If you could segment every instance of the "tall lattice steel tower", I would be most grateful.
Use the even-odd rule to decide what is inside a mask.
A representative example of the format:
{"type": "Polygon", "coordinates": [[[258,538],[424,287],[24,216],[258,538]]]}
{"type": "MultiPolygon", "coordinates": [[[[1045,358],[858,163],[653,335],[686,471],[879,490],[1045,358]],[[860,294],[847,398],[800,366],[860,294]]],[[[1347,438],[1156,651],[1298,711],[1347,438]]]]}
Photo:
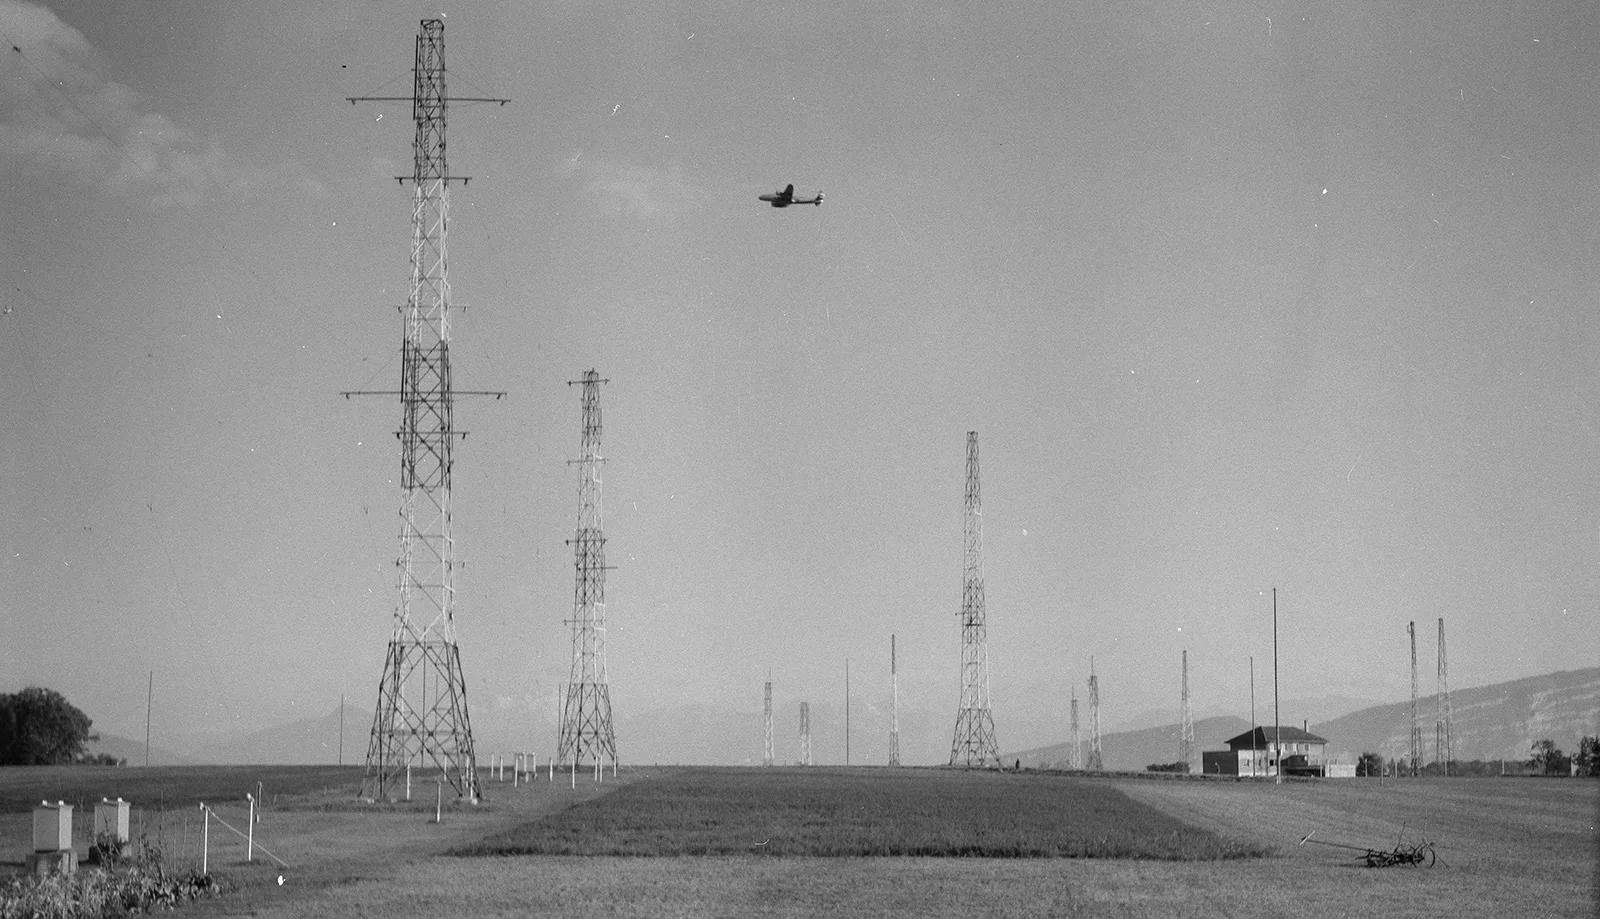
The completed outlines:
{"type": "Polygon", "coordinates": [[[447,275],[446,246],[450,181],[466,181],[450,175],[446,162],[446,108],[450,101],[498,102],[509,100],[450,97],[446,91],[442,20],[423,20],[416,43],[413,95],[409,97],[351,97],[350,101],[404,101],[412,104],[415,131],[413,174],[398,179],[412,182],[411,284],[404,314],[400,390],[368,394],[398,395],[401,402],[401,523],[397,605],[371,732],[362,795],[369,799],[392,799],[408,792],[412,767],[435,768],[461,798],[477,801],[479,792],[466,689],[454,625],[456,564],[452,528],[452,465],[457,433],[453,417],[454,396],[466,394],[453,388],[450,366],[450,287],[447,275]]]}
{"type": "Polygon", "coordinates": [[[1410,707],[1410,729],[1409,774],[1415,776],[1419,774],[1421,768],[1422,748],[1421,730],[1418,719],[1418,666],[1415,627],[1414,621],[1409,621],[1407,628],[1410,644],[1411,682],[1410,707]]]}
{"type": "Polygon", "coordinates": [[[899,724],[898,719],[898,679],[896,663],[895,634],[891,634],[891,672],[892,694],[891,723],[889,766],[900,766],[899,724]]]}
{"type": "Polygon", "coordinates": [[[1449,699],[1447,662],[1444,621],[1441,616],[1438,620],[1438,636],[1437,689],[1436,752],[1440,767],[1440,775],[1447,777],[1450,773],[1450,762],[1453,746],[1451,731],[1451,713],[1449,699]]]}
{"type": "Polygon", "coordinates": [[[1069,768],[1081,771],[1084,767],[1083,755],[1080,738],[1079,708],[1074,685],[1071,692],[1070,707],[1070,738],[1071,742],[1069,768]]]}
{"type": "Polygon", "coordinates": [[[1187,658],[1187,652],[1185,649],[1182,653],[1181,712],[1179,751],[1179,758],[1184,772],[1192,771],[1192,761],[1194,745],[1194,728],[1189,689],[1187,658]]]}
{"type": "Polygon", "coordinates": [[[1103,771],[1101,731],[1099,708],[1099,692],[1098,679],[1094,669],[1093,659],[1091,656],[1091,673],[1088,679],[1088,700],[1090,711],[1090,748],[1086,765],[1087,769],[1093,771],[1103,771]]]}
{"type": "Polygon", "coordinates": [[[772,708],[772,682],[770,678],[765,682],[764,725],[764,765],[769,767],[773,765],[774,757],[772,708]]]}
{"type": "Polygon", "coordinates": [[[799,706],[799,743],[800,747],[799,762],[803,767],[812,765],[811,748],[811,736],[809,710],[809,702],[801,702],[799,706]]]}
{"type": "Polygon", "coordinates": [[[967,433],[964,533],[964,572],[961,616],[962,632],[962,690],[949,765],[998,767],[1000,762],[990,706],[982,548],[982,516],[977,431],[967,433]]]}
{"type": "Polygon", "coordinates": [[[567,622],[572,628],[572,665],[564,699],[557,760],[575,768],[587,760],[602,769],[608,759],[615,770],[617,757],[605,655],[605,537],[603,532],[600,469],[604,461],[600,453],[602,427],[598,388],[604,382],[593,368],[568,385],[579,385],[582,415],[581,458],[571,462],[579,466],[579,516],[574,538],[568,542],[574,548],[575,562],[574,616],[567,622]]]}

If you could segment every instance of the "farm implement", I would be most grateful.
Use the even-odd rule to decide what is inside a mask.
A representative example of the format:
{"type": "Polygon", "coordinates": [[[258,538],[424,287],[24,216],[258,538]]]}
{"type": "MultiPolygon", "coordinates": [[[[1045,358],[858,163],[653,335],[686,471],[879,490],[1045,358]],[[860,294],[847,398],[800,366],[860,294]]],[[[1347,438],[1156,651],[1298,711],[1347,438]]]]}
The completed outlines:
{"type": "Polygon", "coordinates": [[[1354,857],[1368,868],[1382,868],[1404,865],[1433,867],[1440,862],[1432,842],[1422,841],[1412,844],[1403,843],[1403,828],[1393,849],[1381,849],[1312,839],[1315,830],[1300,839],[1300,845],[1310,843],[1362,853],[1354,857]]]}

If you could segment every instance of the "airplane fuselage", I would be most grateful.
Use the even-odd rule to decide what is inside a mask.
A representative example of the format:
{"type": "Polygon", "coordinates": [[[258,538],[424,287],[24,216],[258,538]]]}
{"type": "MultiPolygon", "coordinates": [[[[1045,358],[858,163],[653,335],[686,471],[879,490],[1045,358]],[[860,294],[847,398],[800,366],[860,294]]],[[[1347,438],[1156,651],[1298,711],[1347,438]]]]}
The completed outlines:
{"type": "Polygon", "coordinates": [[[791,183],[783,190],[770,194],[760,195],[759,200],[767,202],[774,208],[783,208],[795,204],[803,204],[820,205],[823,201],[823,194],[819,191],[814,199],[795,199],[793,193],[794,187],[791,183]]]}

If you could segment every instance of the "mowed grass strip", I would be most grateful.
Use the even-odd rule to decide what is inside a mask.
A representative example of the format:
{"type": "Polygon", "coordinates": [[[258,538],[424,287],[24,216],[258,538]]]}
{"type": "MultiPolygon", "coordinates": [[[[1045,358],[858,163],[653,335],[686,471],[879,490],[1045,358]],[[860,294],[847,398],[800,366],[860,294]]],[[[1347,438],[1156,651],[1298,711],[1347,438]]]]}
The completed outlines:
{"type": "Polygon", "coordinates": [[[926,769],[743,769],[689,768],[638,781],[603,796],[455,850],[454,855],[698,856],[744,854],[755,856],[883,856],[1204,860],[1257,857],[1272,853],[1183,823],[1126,796],[1108,783],[1062,776],[926,769]]]}

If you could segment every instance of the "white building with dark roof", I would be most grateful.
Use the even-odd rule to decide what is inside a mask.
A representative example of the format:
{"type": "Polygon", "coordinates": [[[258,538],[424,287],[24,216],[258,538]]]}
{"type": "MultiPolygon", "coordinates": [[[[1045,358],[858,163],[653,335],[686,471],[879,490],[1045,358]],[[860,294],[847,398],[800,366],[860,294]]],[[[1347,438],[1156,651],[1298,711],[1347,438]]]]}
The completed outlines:
{"type": "Polygon", "coordinates": [[[1330,764],[1326,753],[1327,740],[1298,727],[1290,726],[1259,727],[1229,739],[1227,751],[1207,751],[1202,754],[1203,770],[1208,775],[1262,776],[1289,775],[1323,776],[1343,774],[1343,769],[1328,769],[1330,764]]]}

